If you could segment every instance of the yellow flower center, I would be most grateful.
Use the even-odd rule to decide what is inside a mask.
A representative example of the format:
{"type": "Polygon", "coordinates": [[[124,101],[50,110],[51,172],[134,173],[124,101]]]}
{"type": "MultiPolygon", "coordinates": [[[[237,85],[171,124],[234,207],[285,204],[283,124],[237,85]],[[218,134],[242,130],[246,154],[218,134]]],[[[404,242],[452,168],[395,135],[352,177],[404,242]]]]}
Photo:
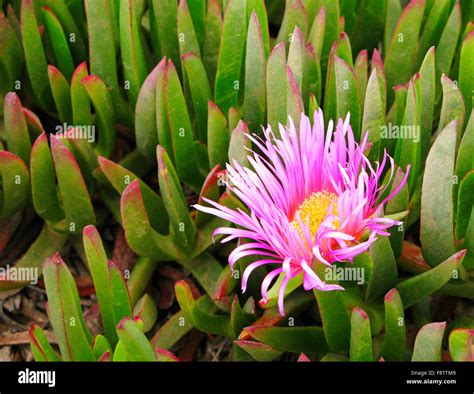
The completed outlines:
{"type": "MultiPolygon", "coordinates": [[[[302,202],[295,213],[293,221],[289,224],[294,228],[303,236],[303,233],[297,219],[298,213],[303,224],[307,223],[312,237],[315,235],[321,223],[324,219],[329,206],[334,202],[331,213],[337,216],[337,205],[336,200],[337,196],[333,193],[325,191],[313,193],[302,202]]],[[[338,221],[336,220],[334,224],[338,227],[338,221]]]]}

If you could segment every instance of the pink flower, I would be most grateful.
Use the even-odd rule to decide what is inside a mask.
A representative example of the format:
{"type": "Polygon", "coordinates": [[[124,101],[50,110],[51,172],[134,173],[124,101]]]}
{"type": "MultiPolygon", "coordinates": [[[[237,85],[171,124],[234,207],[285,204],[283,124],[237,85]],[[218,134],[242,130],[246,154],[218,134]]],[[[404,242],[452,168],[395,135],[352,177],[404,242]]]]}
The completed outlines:
{"type": "Polygon", "coordinates": [[[360,145],[355,142],[348,115],[344,121],[339,120],[334,132],[332,119],[325,133],[322,110],[314,114],[314,126],[303,113],[298,131],[290,118],[288,129],[280,125],[280,138],[276,138],[270,126],[264,132],[264,139],[257,136],[249,136],[261,154],[252,151],[248,158],[253,169],[240,166],[236,161],[227,165],[228,179],[227,185],[249,209],[250,214],[239,209],[232,210],[213,201],[205,200],[212,207],[197,205],[197,209],[229,221],[239,227],[224,227],[216,229],[215,234],[228,235],[220,242],[226,242],[236,239],[242,240],[229,256],[231,269],[239,259],[254,255],[262,258],[246,267],[242,279],[242,290],[245,291],[250,273],[259,266],[268,265],[271,269],[261,284],[261,291],[264,302],[268,299],[267,292],[273,280],[282,273],[284,277],[279,288],[278,302],[280,313],[284,315],[283,302],[286,286],[290,279],[302,273],[304,290],[316,289],[325,291],[343,290],[342,286],[325,283],[312,268],[317,261],[330,267],[335,262],[352,262],[354,257],[366,251],[378,236],[387,236],[389,227],[400,224],[398,221],[382,217],[384,204],[398,192],[406,181],[409,169],[397,189],[380,202],[380,197],[390,183],[381,187],[379,183],[388,157],[390,164],[390,181],[394,173],[394,161],[385,152],[381,163],[374,168],[364,154],[368,138],[367,134],[360,145]]]}

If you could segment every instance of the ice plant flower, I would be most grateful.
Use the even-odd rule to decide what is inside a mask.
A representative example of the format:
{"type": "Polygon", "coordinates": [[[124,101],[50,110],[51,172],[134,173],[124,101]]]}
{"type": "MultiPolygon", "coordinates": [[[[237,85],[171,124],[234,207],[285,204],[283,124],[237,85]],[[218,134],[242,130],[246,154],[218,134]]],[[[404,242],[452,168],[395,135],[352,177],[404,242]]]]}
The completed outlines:
{"type": "Polygon", "coordinates": [[[247,256],[259,256],[258,260],[250,264],[245,270],[242,277],[242,290],[245,291],[250,273],[259,266],[267,265],[271,268],[261,284],[261,291],[264,302],[268,299],[267,292],[273,280],[282,273],[283,279],[278,290],[278,302],[280,313],[284,314],[283,301],[286,287],[290,279],[302,273],[304,289],[333,290],[344,290],[338,285],[325,283],[314,271],[314,265],[318,262],[330,266],[336,262],[352,262],[354,257],[366,251],[378,236],[388,236],[387,229],[401,222],[383,217],[383,205],[398,192],[406,181],[409,167],[403,180],[395,190],[381,201],[381,195],[392,181],[383,186],[378,186],[388,158],[390,165],[390,181],[394,173],[394,160],[384,152],[383,159],[374,168],[364,154],[368,141],[367,132],[360,145],[355,141],[348,114],[345,120],[340,119],[335,129],[332,119],[325,133],[323,114],[321,110],[314,113],[314,123],[312,127],[309,118],[303,114],[298,130],[290,118],[288,128],[279,125],[281,137],[277,138],[270,127],[265,130],[263,138],[254,135],[249,137],[261,153],[251,151],[248,160],[253,168],[242,167],[237,161],[227,165],[227,186],[248,207],[249,213],[239,209],[231,209],[210,200],[205,200],[210,206],[196,205],[197,209],[224,219],[238,226],[217,228],[214,234],[228,235],[220,242],[226,242],[236,239],[242,240],[229,256],[229,263],[232,268],[238,260],[247,256]]]}

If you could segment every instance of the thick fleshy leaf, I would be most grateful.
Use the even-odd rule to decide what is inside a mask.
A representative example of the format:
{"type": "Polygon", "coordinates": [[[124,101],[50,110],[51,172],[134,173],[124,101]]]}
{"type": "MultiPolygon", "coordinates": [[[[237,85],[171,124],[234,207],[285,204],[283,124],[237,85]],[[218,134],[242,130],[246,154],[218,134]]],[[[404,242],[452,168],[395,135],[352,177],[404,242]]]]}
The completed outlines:
{"type": "Polygon", "coordinates": [[[261,32],[266,60],[268,58],[270,51],[270,38],[269,25],[267,13],[267,3],[263,0],[247,0],[247,16],[250,20],[251,13],[255,12],[258,18],[259,24],[261,28],[261,32]]]}
{"type": "Polygon", "coordinates": [[[455,170],[455,174],[457,178],[458,182],[464,177],[464,175],[472,169],[474,169],[474,161],[472,153],[474,150],[474,111],[471,111],[470,118],[463,135],[457,154],[455,170]]]}
{"type": "Polygon", "coordinates": [[[159,144],[157,148],[158,172],[158,179],[163,202],[169,216],[171,226],[173,230],[172,236],[180,247],[189,252],[195,245],[196,230],[189,214],[188,206],[176,172],[166,152],[159,144]]]}
{"type": "Polygon", "coordinates": [[[396,288],[399,292],[405,309],[410,307],[439,289],[453,278],[460,278],[460,273],[461,265],[466,252],[467,251],[463,250],[458,252],[434,268],[426,272],[403,281],[396,286],[396,288]]]}
{"type": "Polygon", "coordinates": [[[450,332],[449,339],[449,348],[451,356],[454,361],[473,361],[474,357],[472,351],[472,341],[474,333],[472,329],[456,329],[450,332]]]}
{"type": "Polygon", "coordinates": [[[291,69],[288,65],[286,68],[287,82],[287,108],[288,116],[292,119],[295,124],[298,124],[302,114],[304,110],[303,100],[301,92],[295,79],[291,69]]]}
{"type": "Polygon", "coordinates": [[[441,85],[441,76],[444,74],[448,75],[450,71],[455,53],[461,28],[462,19],[461,14],[461,8],[458,2],[456,2],[442,33],[439,43],[436,48],[436,104],[439,100],[442,92],[441,85]]]}
{"type": "Polygon", "coordinates": [[[369,141],[373,144],[369,155],[373,160],[378,160],[381,149],[381,138],[382,128],[385,127],[385,115],[383,111],[383,107],[382,98],[380,94],[380,90],[379,81],[376,68],[374,69],[371,74],[367,87],[365,99],[362,123],[361,136],[364,139],[365,134],[369,132],[369,141]]]}
{"type": "Polygon", "coordinates": [[[457,125],[455,120],[447,125],[435,141],[428,155],[423,181],[421,201],[421,232],[420,237],[425,259],[431,266],[435,266],[455,253],[454,233],[453,229],[454,215],[453,200],[452,196],[457,125]]]}
{"type": "Polygon", "coordinates": [[[208,333],[219,335],[232,336],[232,328],[230,323],[230,319],[228,316],[209,313],[201,309],[194,299],[189,285],[184,281],[178,281],[175,286],[176,297],[186,319],[190,321],[191,324],[199,330],[208,333]]]}
{"type": "Polygon", "coordinates": [[[417,57],[417,64],[421,65],[426,53],[430,47],[437,45],[441,36],[450,13],[452,2],[448,2],[443,0],[434,0],[426,20],[425,19],[423,29],[420,36],[417,57]]]}
{"type": "Polygon", "coordinates": [[[465,106],[462,93],[458,86],[457,82],[453,81],[444,74],[441,78],[441,82],[443,89],[443,97],[440,117],[437,134],[439,133],[449,125],[453,120],[457,120],[457,143],[459,143],[461,137],[465,114],[469,114],[469,112],[465,112],[465,106]]]}
{"type": "Polygon", "coordinates": [[[396,289],[392,289],[386,294],[384,299],[385,311],[385,333],[382,351],[382,354],[385,360],[390,361],[403,361],[405,357],[406,335],[404,310],[400,295],[396,289]]]}
{"type": "MultiPolygon", "coordinates": [[[[176,170],[181,180],[192,187],[199,189],[204,178],[199,170],[196,153],[193,141],[193,132],[188,112],[177,72],[172,62],[168,62],[164,77],[164,93],[166,100],[166,110],[172,145],[174,162],[176,165],[176,170]]],[[[162,139],[159,137],[160,143],[162,139]]]]}
{"type": "Polygon", "coordinates": [[[79,12],[76,8],[75,12],[69,7],[71,2],[68,2],[64,0],[48,0],[46,3],[47,5],[57,17],[64,31],[66,37],[69,37],[71,44],[71,50],[75,60],[79,62],[86,58],[87,54],[87,48],[84,39],[86,36],[86,31],[81,22],[85,24],[84,14],[81,6],[79,12]]]}
{"type": "Polygon", "coordinates": [[[88,76],[88,71],[86,62],[83,62],[77,67],[72,76],[71,83],[71,101],[73,117],[73,124],[79,126],[92,125],[92,120],[90,98],[81,82],[84,78],[88,76]]]}
{"type": "Polygon", "coordinates": [[[326,10],[323,6],[319,10],[312,23],[311,29],[308,37],[308,41],[312,46],[315,52],[319,59],[321,59],[324,40],[325,30],[326,10]]]}
{"type": "Polygon", "coordinates": [[[243,109],[243,117],[246,121],[251,132],[258,132],[261,126],[265,124],[266,98],[266,94],[265,90],[266,82],[266,59],[261,26],[258,19],[257,14],[253,12],[250,19],[247,37],[245,64],[245,79],[243,109]]]}
{"type": "Polygon", "coordinates": [[[78,165],[72,154],[64,144],[56,136],[50,135],[51,145],[51,150],[60,194],[62,198],[62,204],[66,218],[65,226],[70,233],[76,234],[80,234],[86,225],[95,223],[95,215],[91,200],[86,186],[78,165]]]}
{"type": "Polygon", "coordinates": [[[223,168],[228,161],[228,153],[230,141],[230,134],[227,125],[227,120],[225,116],[215,104],[211,101],[208,102],[208,121],[207,125],[208,141],[208,151],[210,168],[214,168],[219,163],[223,168]]]}
{"type": "Polygon", "coordinates": [[[156,359],[154,351],[150,343],[136,321],[129,318],[125,318],[117,325],[117,333],[130,361],[137,361],[144,362],[155,361],[156,359]]]}
{"type": "Polygon", "coordinates": [[[142,154],[150,158],[154,158],[156,151],[156,146],[158,143],[158,134],[156,122],[156,94],[158,74],[162,77],[166,63],[166,59],[163,59],[153,70],[147,77],[142,86],[139,93],[135,110],[135,132],[137,147],[142,154]]]}
{"type": "Polygon", "coordinates": [[[246,0],[230,0],[226,9],[225,14],[219,53],[214,95],[216,104],[225,114],[233,106],[237,106],[239,94],[241,72],[243,65],[243,61],[246,33],[246,0]]]}
{"type": "Polygon", "coordinates": [[[237,295],[234,295],[230,311],[231,321],[231,325],[235,339],[236,337],[237,339],[244,328],[250,325],[256,320],[255,309],[255,302],[253,298],[249,298],[245,305],[241,306],[237,295]]]}
{"type": "Polygon", "coordinates": [[[388,237],[381,237],[370,246],[369,253],[370,257],[372,260],[372,273],[369,283],[367,284],[366,297],[367,302],[372,302],[386,293],[388,289],[392,288],[396,283],[398,276],[397,266],[388,237]]]}
{"type": "Polygon", "coordinates": [[[351,323],[350,352],[350,361],[373,361],[372,339],[371,334],[369,317],[365,311],[357,307],[352,310],[351,323]]]}
{"type": "Polygon", "coordinates": [[[0,151],[0,172],[2,183],[2,188],[0,191],[0,219],[4,219],[8,218],[25,207],[30,198],[30,177],[25,163],[17,156],[7,151],[0,151]]]}
{"type": "Polygon", "coordinates": [[[318,304],[318,308],[321,315],[326,340],[331,350],[337,351],[341,351],[349,349],[350,343],[350,332],[351,330],[349,318],[345,308],[343,300],[339,291],[333,291],[327,292],[314,290],[318,304]]]}
{"type": "Polygon", "coordinates": [[[87,16],[87,20],[89,47],[89,54],[90,70],[92,74],[100,78],[107,86],[113,99],[113,104],[119,120],[126,125],[131,126],[133,123],[133,117],[130,107],[121,95],[119,86],[116,62],[116,58],[114,40],[113,11],[114,3],[107,0],[85,0],[85,8],[87,16]]]}
{"type": "Polygon", "coordinates": [[[207,3],[207,11],[205,33],[202,55],[202,60],[206,70],[211,87],[214,92],[214,87],[219,53],[220,39],[222,31],[223,19],[221,8],[219,4],[219,0],[209,0],[207,3]]]}
{"type": "Polygon", "coordinates": [[[133,267],[130,277],[127,282],[127,286],[130,298],[130,303],[133,307],[142,295],[148,285],[151,278],[157,265],[157,262],[144,257],[138,257],[133,267]]]}
{"type": "Polygon", "coordinates": [[[145,206],[141,188],[138,180],[133,180],[127,187],[122,194],[120,207],[123,224],[128,245],[136,253],[141,256],[147,257],[155,261],[166,261],[174,259],[177,252],[169,236],[165,236],[160,234],[152,228],[145,206]]]}
{"type": "Polygon", "coordinates": [[[282,41],[291,42],[292,34],[296,28],[294,27],[299,27],[305,38],[308,30],[308,19],[306,11],[303,0],[289,0],[285,2],[285,9],[283,18],[276,42],[276,43],[280,43],[282,41]]]}
{"type": "Polygon", "coordinates": [[[10,91],[5,97],[4,106],[4,124],[6,140],[8,148],[8,151],[16,155],[28,166],[30,161],[31,146],[31,142],[27,124],[23,110],[22,104],[17,94],[10,91]]]}
{"type": "Polygon", "coordinates": [[[48,300],[48,313],[64,361],[94,361],[94,357],[90,348],[92,337],[86,326],[80,307],[79,295],[73,278],[69,270],[59,255],[55,255],[46,261],[44,267],[44,277],[48,300]]]}
{"type": "Polygon", "coordinates": [[[112,347],[106,337],[100,334],[93,339],[93,341],[91,347],[93,354],[96,359],[100,361],[104,361],[104,354],[108,352],[109,356],[109,358],[111,354],[113,357],[113,352],[112,347]]]}
{"type": "Polygon", "coordinates": [[[88,267],[91,273],[100,309],[103,324],[106,336],[112,345],[115,345],[118,339],[115,329],[116,323],[114,317],[113,300],[107,258],[100,236],[97,230],[94,226],[90,225],[85,227],[83,231],[83,242],[86,258],[87,256],[88,267]]]}
{"type": "MultiPolygon", "coordinates": [[[[385,215],[390,215],[409,210],[408,209],[409,197],[408,186],[405,182],[400,191],[391,199],[387,202],[385,210],[385,215]]],[[[389,238],[395,259],[397,261],[402,253],[403,241],[406,224],[405,225],[406,220],[400,219],[405,222],[401,225],[395,226],[389,229],[391,235],[389,238]]],[[[405,175],[406,174],[399,167],[395,174],[394,180],[390,192],[393,193],[403,180],[405,175]]]]}
{"type": "Polygon", "coordinates": [[[257,361],[272,361],[279,357],[283,352],[263,343],[251,340],[238,340],[234,342],[241,348],[249,354],[257,361]]]}
{"type": "Polygon", "coordinates": [[[154,325],[157,319],[158,315],[158,311],[154,301],[152,297],[148,294],[144,294],[143,297],[138,300],[135,306],[133,311],[133,315],[139,317],[143,322],[143,331],[148,332],[154,325]]]}
{"type": "Polygon", "coordinates": [[[243,121],[239,121],[238,125],[232,132],[229,147],[228,155],[229,163],[233,163],[233,160],[235,160],[242,166],[248,166],[248,161],[247,157],[249,153],[247,149],[251,147],[251,142],[247,135],[249,131],[245,122],[243,121]]]}
{"type": "Polygon", "coordinates": [[[431,143],[431,137],[435,103],[435,47],[431,47],[427,53],[422,63],[419,74],[420,76],[420,89],[422,104],[422,108],[420,116],[420,133],[421,155],[420,160],[422,167],[425,162],[431,143]]]}
{"type": "Polygon", "coordinates": [[[155,356],[157,361],[160,362],[179,362],[180,360],[172,353],[166,350],[157,348],[155,350],[155,356]]]}
{"type": "Polygon", "coordinates": [[[33,204],[37,214],[46,220],[55,223],[65,218],[63,210],[59,202],[56,187],[56,176],[53,161],[46,134],[44,133],[37,138],[32,148],[31,157],[31,183],[33,204]]]}
{"type": "Polygon", "coordinates": [[[474,168],[464,176],[460,182],[458,193],[457,204],[456,230],[457,238],[459,239],[463,238],[467,231],[472,210],[473,206],[474,198],[474,168]]]}
{"type": "Polygon", "coordinates": [[[38,325],[34,324],[29,331],[30,343],[33,356],[36,362],[45,361],[62,361],[58,355],[54,350],[48,340],[43,330],[38,325]]]}
{"type": "MultiPolygon", "coordinates": [[[[310,107],[310,98],[312,94],[317,101],[321,99],[322,85],[322,79],[319,60],[316,55],[311,44],[308,44],[305,49],[304,58],[304,67],[303,74],[302,91],[303,103],[306,109],[310,107]]],[[[312,114],[313,112],[309,110],[308,113],[312,114]]]]}
{"type": "Polygon", "coordinates": [[[49,65],[48,68],[48,75],[53,96],[55,104],[59,114],[60,119],[63,124],[71,124],[73,120],[72,111],[71,96],[71,92],[69,84],[65,77],[56,67],[49,65]]]}
{"type": "Polygon", "coordinates": [[[344,118],[349,112],[351,117],[351,124],[355,139],[358,140],[360,135],[360,126],[361,118],[360,101],[356,75],[350,65],[345,61],[337,56],[335,56],[335,73],[336,91],[337,113],[337,118],[344,118]]]}
{"type": "Polygon", "coordinates": [[[332,45],[336,41],[339,36],[340,32],[340,8],[339,1],[325,0],[320,0],[320,6],[325,8],[326,12],[325,21],[325,30],[322,54],[320,58],[321,62],[322,75],[325,75],[327,65],[332,45]]]}
{"type": "Polygon", "coordinates": [[[425,6],[425,0],[412,0],[409,4],[403,11],[392,36],[389,47],[387,49],[385,59],[385,68],[387,79],[387,90],[389,102],[393,102],[393,94],[391,88],[398,84],[407,82],[411,75],[415,64],[416,56],[417,44],[425,6]]]}
{"type": "Polygon", "coordinates": [[[276,327],[252,326],[245,328],[245,332],[249,334],[252,338],[277,350],[288,352],[299,353],[304,352],[324,354],[329,350],[322,327],[300,327],[296,326],[292,327],[276,327]]]}
{"type": "Polygon", "coordinates": [[[414,346],[414,350],[412,358],[412,361],[441,361],[442,342],[446,325],[445,321],[440,323],[433,323],[427,324],[421,328],[416,337],[414,346]]]}
{"type": "Polygon", "coordinates": [[[140,23],[138,19],[136,8],[132,0],[120,0],[120,15],[119,19],[120,23],[120,45],[122,62],[125,81],[125,88],[133,109],[137,100],[140,88],[148,73],[146,63],[144,52],[142,45],[142,40],[140,36],[140,23]]]}
{"type": "Polygon", "coordinates": [[[268,59],[266,79],[267,109],[268,123],[271,125],[274,132],[278,134],[278,123],[286,124],[287,120],[287,98],[286,65],[286,47],[284,42],[281,42],[274,47],[268,59]]]}
{"type": "MultiPolygon", "coordinates": [[[[358,8],[353,10],[356,16],[353,29],[351,25],[351,19],[348,19],[348,15],[344,13],[345,9],[340,9],[345,18],[345,30],[350,33],[351,39],[353,43],[354,51],[357,52],[365,48],[376,47],[384,29],[385,15],[386,13],[387,1],[371,0],[366,0],[366,1],[358,3],[358,8]]],[[[352,1],[346,1],[346,3],[352,4],[352,1]]],[[[354,3],[353,8],[357,7],[354,3]]]]}
{"type": "MultiPolygon", "coordinates": [[[[196,34],[195,29],[191,15],[187,0],[179,0],[178,17],[178,27],[179,47],[181,56],[182,56],[188,53],[191,53],[200,58],[201,54],[200,47],[196,34]]],[[[189,4],[191,5],[194,3],[202,3],[198,0],[196,1],[191,1],[189,4]]]]}
{"type": "Polygon", "coordinates": [[[59,20],[49,7],[44,7],[41,14],[45,26],[46,36],[54,58],[55,64],[60,71],[64,74],[68,81],[70,80],[74,71],[74,63],[65,34],[59,20]]]}
{"type": "Polygon", "coordinates": [[[169,231],[169,222],[167,213],[162,200],[147,184],[142,181],[132,172],[112,161],[102,157],[99,157],[99,164],[102,171],[105,176],[110,183],[119,194],[122,194],[128,185],[137,179],[140,185],[146,210],[152,226],[155,230],[162,234],[167,234],[169,231]]]}
{"type": "Polygon", "coordinates": [[[362,113],[365,113],[364,109],[365,97],[368,81],[368,50],[361,50],[358,54],[355,61],[354,66],[354,70],[357,78],[361,104],[362,106],[362,113]]]}
{"type": "MultiPolygon", "coordinates": [[[[186,320],[182,311],[179,311],[168,319],[160,328],[156,333],[151,339],[152,345],[160,348],[169,349],[193,328],[190,322],[186,320]]],[[[202,300],[206,300],[208,306],[212,306],[212,302],[205,296],[198,300],[198,304],[202,300]]]]}
{"type": "Polygon", "coordinates": [[[177,20],[178,10],[178,2],[174,0],[152,0],[149,2],[150,8],[150,15],[151,35],[154,51],[160,53],[160,58],[165,57],[171,58],[175,65],[180,69],[180,59],[178,35],[178,24],[177,20]]]}
{"type": "Polygon", "coordinates": [[[2,80],[0,83],[0,115],[3,115],[3,103],[4,95],[14,88],[15,81],[20,80],[23,70],[23,53],[21,45],[21,38],[16,34],[15,25],[0,11],[0,70],[2,70],[2,80]]]}
{"type": "Polygon", "coordinates": [[[212,100],[212,94],[210,86],[204,66],[200,58],[195,54],[190,52],[183,55],[181,59],[190,90],[193,107],[198,131],[197,134],[201,142],[206,143],[207,139],[208,101],[212,100]]]}
{"type": "Polygon", "coordinates": [[[29,80],[36,98],[43,109],[47,110],[53,106],[53,98],[48,79],[47,72],[47,61],[40,34],[37,21],[35,15],[34,5],[32,0],[22,0],[21,13],[21,30],[26,64],[29,80]]]}
{"type": "Polygon", "coordinates": [[[470,114],[472,109],[472,99],[474,88],[474,77],[472,74],[472,70],[474,67],[474,32],[471,32],[465,37],[462,45],[460,61],[459,72],[459,87],[464,97],[465,105],[467,114],[470,114]]]}

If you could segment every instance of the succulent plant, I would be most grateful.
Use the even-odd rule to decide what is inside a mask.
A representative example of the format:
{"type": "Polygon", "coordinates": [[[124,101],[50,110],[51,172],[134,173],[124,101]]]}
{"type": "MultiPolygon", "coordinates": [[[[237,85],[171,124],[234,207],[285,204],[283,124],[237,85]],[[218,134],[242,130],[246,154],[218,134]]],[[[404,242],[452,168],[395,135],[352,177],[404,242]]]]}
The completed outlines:
{"type": "Polygon", "coordinates": [[[170,361],[199,358],[188,342],[218,336],[233,360],[392,361],[472,361],[474,278],[474,119],[472,101],[474,86],[474,6],[472,0],[372,0],[360,1],[310,0],[0,0],[0,262],[10,267],[0,279],[0,299],[25,291],[32,281],[12,277],[21,268],[44,276],[49,323],[30,327],[31,349],[37,361],[170,361]],[[87,269],[83,275],[91,277],[102,324],[97,332],[84,319],[73,269],[76,260],[87,269]],[[124,266],[110,262],[114,245],[128,251],[135,263],[124,266]],[[45,330],[54,331],[53,346],[45,330]]]}

